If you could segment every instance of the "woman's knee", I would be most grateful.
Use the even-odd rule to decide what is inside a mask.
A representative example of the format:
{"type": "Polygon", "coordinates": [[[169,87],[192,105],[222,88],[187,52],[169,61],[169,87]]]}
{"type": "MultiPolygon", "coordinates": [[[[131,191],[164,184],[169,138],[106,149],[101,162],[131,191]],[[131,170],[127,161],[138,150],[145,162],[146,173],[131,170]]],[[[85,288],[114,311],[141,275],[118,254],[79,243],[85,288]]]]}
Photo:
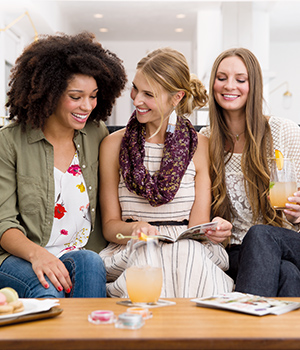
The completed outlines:
{"type": "Polygon", "coordinates": [[[106,274],[104,264],[99,254],[89,250],[82,250],[78,251],[72,252],[66,254],[61,258],[68,270],[72,269],[77,271],[77,272],[106,274]]]}
{"type": "Polygon", "coordinates": [[[36,286],[33,292],[32,290],[33,295],[34,293],[34,298],[63,298],[66,296],[65,295],[64,291],[58,291],[55,286],[49,280],[46,275],[45,278],[47,281],[49,286],[50,287],[46,288],[39,282],[36,286]]]}
{"type": "Polygon", "coordinates": [[[253,225],[248,231],[243,240],[243,245],[248,244],[254,243],[255,244],[260,244],[269,240],[272,235],[273,238],[273,231],[269,229],[271,228],[271,227],[267,225],[253,225]]]}
{"type": "Polygon", "coordinates": [[[65,254],[61,259],[65,265],[69,272],[73,285],[70,297],[106,297],[106,273],[103,262],[98,253],[87,250],[82,250],[80,251],[76,251],[65,254]]]}

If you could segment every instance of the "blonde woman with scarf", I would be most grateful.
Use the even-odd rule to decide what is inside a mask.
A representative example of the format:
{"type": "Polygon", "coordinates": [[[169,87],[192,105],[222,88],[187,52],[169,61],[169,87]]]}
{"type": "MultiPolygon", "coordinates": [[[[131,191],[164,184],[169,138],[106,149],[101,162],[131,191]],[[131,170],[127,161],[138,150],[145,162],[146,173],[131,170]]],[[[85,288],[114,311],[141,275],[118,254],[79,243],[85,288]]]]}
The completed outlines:
{"type": "MultiPolygon", "coordinates": [[[[206,90],[196,76],[190,74],[185,57],[177,51],[166,48],[154,51],[140,61],[132,84],[131,97],[136,108],[125,128],[110,135],[104,140],[100,148],[100,197],[103,231],[104,236],[110,243],[100,254],[105,264],[107,275],[107,294],[112,297],[127,297],[125,268],[128,258],[128,239],[118,240],[115,235],[120,231],[124,236],[137,235],[142,232],[148,235],[164,234],[175,238],[188,227],[210,221],[211,189],[208,155],[208,139],[196,132],[190,121],[186,118],[194,109],[203,107],[207,102],[206,90]]],[[[218,222],[217,230],[206,233],[209,240],[203,244],[194,240],[181,240],[172,244],[160,242],[159,250],[163,271],[163,284],[161,297],[198,297],[231,291],[233,286],[233,281],[224,271],[228,269],[228,256],[222,244],[231,234],[231,224],[219,217],[212,220],[218,222]]]]}

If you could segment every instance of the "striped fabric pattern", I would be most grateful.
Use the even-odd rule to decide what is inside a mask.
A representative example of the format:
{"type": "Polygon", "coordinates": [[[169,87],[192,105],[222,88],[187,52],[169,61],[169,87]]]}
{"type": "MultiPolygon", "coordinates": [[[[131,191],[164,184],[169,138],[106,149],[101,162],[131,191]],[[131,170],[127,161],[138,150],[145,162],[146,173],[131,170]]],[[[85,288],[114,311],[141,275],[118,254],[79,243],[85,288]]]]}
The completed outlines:
{"type": "MultiPolygon", "coordinates": [[[[163,285],[161,297],[167,298],[178,297],[198,297],[231,291],[233,287],[233,281],[224,271],[228,269],[228,256],[223,246],[210,243],[202,244],[193,240],[181,240],[173,244],[159,242],[159,257],[163,271],[163,285]]],[[[195,167],[192,160],[182,180],[181,185],[173,201],[159,207],[153,207],[143,198],[128,191],[121,176],[119,187],[119,197],[122,210],[122,218],[125,222],[128,219],[148,221],[182,221],[189,218],[189,214],[194,201],[195,193],[195,167]]],[[[99,253],[104,262],[107,273],[107,294],[112,297],[128,297],[126,286],[126,275],[125,271],[128,259],[129,246],[111,243],[99,253]]],[[[145,143],[145,165],[151,173],[159,169],[163,148],[162,144],[145,143]]],[[[159,233],[176,238],[188,226],[158,226],[159,233]]]]}

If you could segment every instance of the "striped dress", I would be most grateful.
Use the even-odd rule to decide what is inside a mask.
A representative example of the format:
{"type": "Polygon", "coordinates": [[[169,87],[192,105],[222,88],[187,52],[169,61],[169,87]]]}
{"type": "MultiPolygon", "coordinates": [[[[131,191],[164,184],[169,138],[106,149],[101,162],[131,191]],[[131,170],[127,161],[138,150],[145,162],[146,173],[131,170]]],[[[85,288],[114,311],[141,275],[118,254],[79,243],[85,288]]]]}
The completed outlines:
{"type": "MultiPolygon", "coordinates": [[[[229,266],[227,253],[221,244],[213,244],[209,242],[203,244],[193,240],[181,240],[175,243],[167,243],[159,242],[159,254],[163,271],[163,284],[161,298],[184,297],[188,298],[205,296],[232,291],[233,287],[233,281],[225,272],[229,266]]],[[[147,200],[128,191],[121,175],[119,186],[119,198],[122,211],[122,220],[126,221],[128,219],[150,222],[157,221],[179,221],[188,220],[195,196],[195,177],[196,173],[193,161],[192,160],[181,182],[180,188],[172,201],[159,207],[151,207],[147,200]]],[[[120,245],[111,243],[99,253],[104,262],[107,273],[107,296],[127,298],[126,279],[125,271],[128,258],[129,245],[120,245]]],[[[159,169],[163,151],[163,144],[146,143],[144,164],[151,174],[159,169]]],[[[162,234],[176,238],[188,226],[182,225],[166,226],[157,226],[158,231],[162,234]]]]}

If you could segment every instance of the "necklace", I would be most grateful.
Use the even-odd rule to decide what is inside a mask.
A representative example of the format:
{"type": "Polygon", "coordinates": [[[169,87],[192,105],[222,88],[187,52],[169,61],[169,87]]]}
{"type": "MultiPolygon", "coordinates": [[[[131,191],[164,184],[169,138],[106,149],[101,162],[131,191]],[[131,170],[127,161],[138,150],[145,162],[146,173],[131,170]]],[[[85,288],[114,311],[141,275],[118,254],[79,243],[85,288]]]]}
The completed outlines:
{"type": "Polygon", "coordinates": [[[235,135],[236,141],[239,141],[240,136],[243,134],[244,134],[245,131],[244,131],[239,134],[232,134],[234,137],[235,135]]]}

